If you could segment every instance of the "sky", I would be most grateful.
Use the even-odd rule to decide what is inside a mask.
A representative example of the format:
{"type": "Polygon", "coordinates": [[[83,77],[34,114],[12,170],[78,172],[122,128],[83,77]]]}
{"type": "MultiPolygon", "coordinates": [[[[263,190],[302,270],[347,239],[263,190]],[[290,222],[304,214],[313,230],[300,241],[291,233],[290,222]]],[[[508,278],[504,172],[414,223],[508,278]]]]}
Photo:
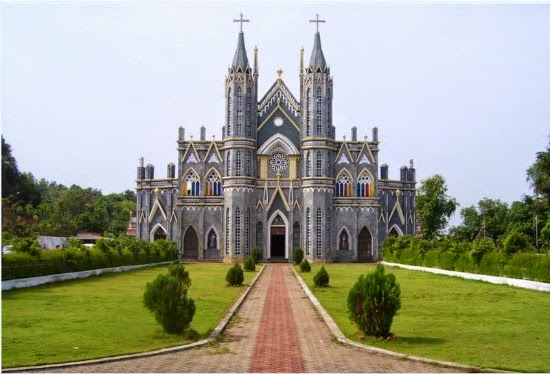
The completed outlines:
{"type": "Polygon", "coordinates": [[[316,13],[327,22],[320,25],[322,46],[334,83],[333,119],[337,139],[350,138],[352,126],[358,127],[358,138],[371,137],[373,127],[378,127],[380,144],[379,164],[389,164],[389,178],[399,179],[399,168],[413,159],[419,181],[439,173],[446,178],[448,194],[460,203],[460,209],[473,205],[485,197],[511,203],[532,192],[526,178],[526,169],[535,162],[536,153],[545,150],[550,137],[550,3],[514,4],[423,2],[241,2],[137,1],[50,2],[0,2],[0,89],[1,131],[22,171],[62,184],[96,188],[107,194],[135,189],[136,168],[141,157],[155,166],[155,177],[165,177],[167,163],[177,163],[176,143],[179,126],[186,128],[186,136],[199,137],[199,126],[206,126],[207,139],[220,139],[224,118],[224,80],[236,49],[239,24],[232,21],[242,13],[250,22],[243,25],[246,48],[251,62],[255,45],[259,55],[259,100],[276,79],[276,70],[283,69],[283,79],[295,97],[299,97],[299,53],[303,46],[307,63],[313,46],[316,13]]]}

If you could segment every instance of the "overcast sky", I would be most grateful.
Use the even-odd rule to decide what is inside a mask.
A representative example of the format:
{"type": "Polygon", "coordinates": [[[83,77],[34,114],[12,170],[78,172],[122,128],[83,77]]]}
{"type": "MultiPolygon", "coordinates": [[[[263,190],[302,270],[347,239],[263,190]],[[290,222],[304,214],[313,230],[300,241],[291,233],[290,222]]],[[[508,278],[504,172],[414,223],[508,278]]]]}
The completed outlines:
{"type": "Polygon", "coordinates": [[[308,22],[317,14],[327,22],[320,25],[322,47],[334,81],[333,117],[337,139],[350,138],[351,126],[357,126],[359,140],[378,126],[380,143],[379,164],[388,163],[391,178],[399,178],[399,168],[414,159],[418,180],[438,174],[445,176],[450,194],[464,207],[473,205],[486,196],[510,203],[531,192],[526,179],[526,169],[534,162],[536,153],[545,149],[550,133],[550,4],[504,4],[328,2],[105,2],[1,3],[1,132],[11,146],[20,170],[51,181],[101,189],[105,194],[134,188],[139,156],[155,166],[155,177],[165,177],[168,162],[177,162],[176,140],[179,125],[198,139],[200,125],[207,127],[207,138],[220,139],[224,116],[224,80],[236,47],[239,24],[232,22],[242,12],[251,23],[244,24],[246,49],[251,62],[255,45],[259,50],[259,99],[276,79],[276,70],[282,68],[284,81],[299,98],[299,51],[303,45],[308,62],[316,26],[308,22]]]}

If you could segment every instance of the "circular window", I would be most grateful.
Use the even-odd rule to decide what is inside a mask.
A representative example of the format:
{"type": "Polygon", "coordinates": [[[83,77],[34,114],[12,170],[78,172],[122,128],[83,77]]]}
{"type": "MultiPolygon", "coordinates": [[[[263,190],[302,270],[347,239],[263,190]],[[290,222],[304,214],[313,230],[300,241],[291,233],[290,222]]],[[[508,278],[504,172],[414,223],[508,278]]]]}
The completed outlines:
{"type": "Polygon", "coordinates": [[[276,172],[281,172],[285,171],[288,167],[288,158],[284,153],[280,152],[276,152],[271,155],[269,160],[269,164],[272,170],[276,172]]]}
{"type": "Polygon", "coordinates": [[[280,117],[275,117],[274,121],[273,121],[275,126],[279,127],[283,125],[284,123],[283,119],[280,117]]]}

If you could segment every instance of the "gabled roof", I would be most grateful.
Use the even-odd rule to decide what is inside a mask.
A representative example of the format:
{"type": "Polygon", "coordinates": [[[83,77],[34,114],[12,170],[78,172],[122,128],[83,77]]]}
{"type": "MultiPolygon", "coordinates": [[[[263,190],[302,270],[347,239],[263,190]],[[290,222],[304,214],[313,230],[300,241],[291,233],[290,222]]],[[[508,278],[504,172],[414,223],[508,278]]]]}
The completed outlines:
{"type": "Polygon", "coordinates": [[[271,106],[277,103],[277,99],[279,99],[293,115],[297,116],[300,109],[298,101],[294,97],[282,79],[283,78],[278,78],[264,96],[259,102],[258,111],[260,115],[267,111],[271,106]]]}

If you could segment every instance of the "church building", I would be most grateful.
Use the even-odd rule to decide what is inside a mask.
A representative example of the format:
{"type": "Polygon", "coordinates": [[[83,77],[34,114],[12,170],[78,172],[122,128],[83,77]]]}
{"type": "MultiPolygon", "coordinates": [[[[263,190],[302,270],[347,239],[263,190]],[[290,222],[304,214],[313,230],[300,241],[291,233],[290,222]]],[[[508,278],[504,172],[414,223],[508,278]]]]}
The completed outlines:
{"type": "Polygon", "coordinates": [[[309,262],[373,262],[381,258],[381,242],[388,235],[414,234],[416,225],[415,208],[415,170],[411,159],[409,167],[401,167],[399,180],[388,180],[388,165],[379,166],[378,155],[380,142],[377,128],[372,129],[370,134],[358,140],[356,127],[352,127],[350,139],[336,140],[332,101],[335,93],[332,76],[322,48],[318,16],[312,51],[306,64],[301,49],[299,73],[300,91],[296,97],[290,92],[279,71],[276,80],[262,97],[258,92],[259,69],[257,47],[250,64],[245,45],[241,13],[241,26],[234,55],[225,78],[225,115],[222,140],[207,140],[205,127],[201,127],[199,140],[185,136],[185,128],[179,127],[177,143],[177,164],[168,164],[166,177],[155,178],[153,165],[144,165],[143,158],[137,169],[137,205],[135,223],[138,238],[148,241],[166,238],[177,241],[180,258],[185,259],[236,262],[245,260],[255,247],[261,249],[263,261],[291,261],[294,248],[301,248],[309,262]]]}

